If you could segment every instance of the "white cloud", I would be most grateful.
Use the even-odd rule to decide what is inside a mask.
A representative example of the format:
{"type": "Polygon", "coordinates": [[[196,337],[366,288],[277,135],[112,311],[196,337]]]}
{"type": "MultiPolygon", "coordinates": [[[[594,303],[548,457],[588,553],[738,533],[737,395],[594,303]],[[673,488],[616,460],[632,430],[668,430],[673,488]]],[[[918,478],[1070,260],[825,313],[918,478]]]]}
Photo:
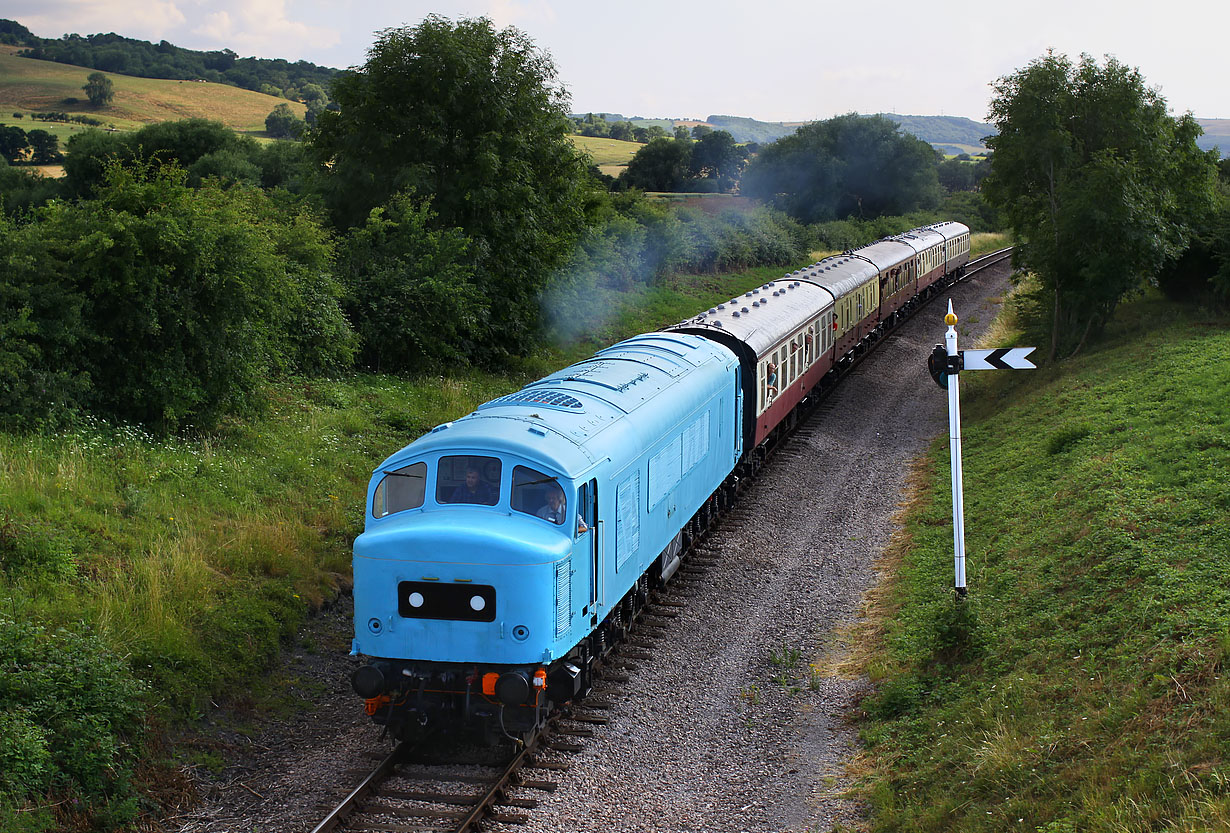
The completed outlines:
{"type": "Polygon", "coordinates": [[[58,37],[63,34],[75,33],[83,35],[114,32],[123,36],[157,42],[163,39],[171,40],[170,35],[188,19],[174,0],[118,0],[99,2],[95,0],[18,0],[7,4],[3,16],[16,20],[41,37],[58,37]]]}
{"type": "Polygon", "coordinates": [[[227,47],[243,56],[254,55],[261,57],[284,57],[290,59],[339,44],[340,36],[335,28],[308,24],[291,18],[286,0],[249,0],[232,2],[210,2],[205,6],[210,10],[191,31],[216,43],[218,48],[227,47]]]}

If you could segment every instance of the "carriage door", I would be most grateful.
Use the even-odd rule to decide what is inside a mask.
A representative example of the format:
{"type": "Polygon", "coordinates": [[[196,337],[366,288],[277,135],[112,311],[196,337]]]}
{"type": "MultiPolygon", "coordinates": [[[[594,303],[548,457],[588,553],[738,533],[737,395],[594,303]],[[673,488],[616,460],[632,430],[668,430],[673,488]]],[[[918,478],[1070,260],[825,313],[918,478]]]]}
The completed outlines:
{"type": "Polygon", "coordinates": [[[598,519],[597,506],[597,481],[594,479],[578,487],[577,500],[577,511],[587,530],[579,536],[578,554],[587,550],[589,554],[588,560],[591,572],[589,586],[589,598],[583,614],[590,616],[591,624],[597,624],[597,604],[601,571],[601,562],[600,541],[602,536],[597,528],[598,519]]]}

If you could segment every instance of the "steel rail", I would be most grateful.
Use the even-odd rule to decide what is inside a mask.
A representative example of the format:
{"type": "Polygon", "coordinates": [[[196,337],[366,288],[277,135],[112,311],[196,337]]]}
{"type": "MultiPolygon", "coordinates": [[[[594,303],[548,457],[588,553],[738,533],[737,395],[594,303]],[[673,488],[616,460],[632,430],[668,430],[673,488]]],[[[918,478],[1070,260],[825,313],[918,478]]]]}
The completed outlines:
{"type": "Polygon", "coordinates": [[[407,750],[408,744],[403,741],[336,807],[313,829],[311,833],[328,833],[338,828],[356,809],[360,801],[372,794],[381,782],[391,775],[407,750]]]}

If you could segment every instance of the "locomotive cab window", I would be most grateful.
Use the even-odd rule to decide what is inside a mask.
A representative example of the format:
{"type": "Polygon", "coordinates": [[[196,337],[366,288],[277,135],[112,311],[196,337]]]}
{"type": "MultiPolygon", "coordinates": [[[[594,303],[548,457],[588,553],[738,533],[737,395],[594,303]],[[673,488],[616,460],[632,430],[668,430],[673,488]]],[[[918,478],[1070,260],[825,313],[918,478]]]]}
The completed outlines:
{"type": "Polygon", "coordinates": [[[373,498],[372,513],[374,517],[381,518],[400,511],[421,507],[424,501],[427,467],[425,463],[419,462],[387,472],[385,478],[377,485],[373,498]]]}
{"type": "Polygon", "coordinates": [[[436,499],[439,504],[463,504],[494,505],[498,502],[500,494],[501,462],[498,458],[483,456],[447,456],[440,458],[437,472],[436,499]]]}
{"type": "Polygon", "coordinates": [[[568,513],[568,502],[563,488],[555,477],[524,466],[514,466],[512,480],[511,507],[516,511],[535,516],[555,525],[563,525],[568,513]]]}

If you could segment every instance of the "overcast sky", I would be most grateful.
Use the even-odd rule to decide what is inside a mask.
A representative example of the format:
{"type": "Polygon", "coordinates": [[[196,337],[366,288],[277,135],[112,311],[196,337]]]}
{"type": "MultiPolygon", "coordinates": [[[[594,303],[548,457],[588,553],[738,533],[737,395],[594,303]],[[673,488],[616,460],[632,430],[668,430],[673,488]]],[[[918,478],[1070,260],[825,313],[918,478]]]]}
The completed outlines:
{"type": "Polygon", "coordinates": [[[1230,118],[1230,88],[1224,72],[1230,6],[1223,1],[1045,0],[937,4],[918,0],[811,2],[804,0],[459,0],[359,0],[348,4],[329,0],[3,0],[0,16],[18,20],[41,37],[105,32],[202,50],[231,48],[242,56],[304,60],[341,69],[362,64],[378,30],[416,24],[430,12],[453,18],[487,16],[498,26],[516,26],[553,57],[576,112],[601,111],[660,118],[703,118],[711,114],[737,115],[772,121],[805,121],[855,111],[985,118],[992,82],[1053,48],[1075,59],[1083,52],[1112,56],[1140,70],[1149,84],[1159,88],[1176,115],[1188,111],[1201,118],[1230,118]]]}

